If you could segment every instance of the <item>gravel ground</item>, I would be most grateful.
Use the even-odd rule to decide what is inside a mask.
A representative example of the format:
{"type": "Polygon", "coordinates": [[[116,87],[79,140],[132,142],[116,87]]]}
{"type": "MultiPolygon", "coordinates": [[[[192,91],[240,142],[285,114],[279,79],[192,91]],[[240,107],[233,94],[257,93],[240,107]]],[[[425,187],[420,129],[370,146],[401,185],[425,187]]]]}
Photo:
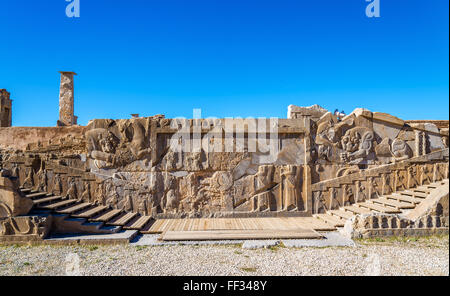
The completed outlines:
{"type": "Polygon", "coordinates": [[[449,275],[449,236],[421,238],[395,238],[357,241],[357,247],[319,247],[287,248],[282,245],[263,249],[243,249],[241,245],[161,246],[58,246],[0,246],[0,275],[101,275],[162,275],[166,276],[185,275],[191,276],[210,275],[333,275],[449,275]]]}

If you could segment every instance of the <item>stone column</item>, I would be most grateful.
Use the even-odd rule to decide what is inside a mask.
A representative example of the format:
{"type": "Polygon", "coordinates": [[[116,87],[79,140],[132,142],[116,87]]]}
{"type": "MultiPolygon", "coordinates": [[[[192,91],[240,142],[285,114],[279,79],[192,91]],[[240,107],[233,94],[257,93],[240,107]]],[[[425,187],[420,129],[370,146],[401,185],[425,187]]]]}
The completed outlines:
{"type": "Polygon", "coordinates": [[[73,72],[67,72],[61,71],[61,80],[60,84],[59,107],[59,115],[58,126],[69,126],[77,124],[77,118],[74,114],[74,75],[78,75],[73,72]]]}
{"type": "Polygon", "coordinates": [[[0,89],[0,127],[11,127],[12,123],[12,101],[10,98],[10,93],[8,92],[4,89],[0,89]]]}

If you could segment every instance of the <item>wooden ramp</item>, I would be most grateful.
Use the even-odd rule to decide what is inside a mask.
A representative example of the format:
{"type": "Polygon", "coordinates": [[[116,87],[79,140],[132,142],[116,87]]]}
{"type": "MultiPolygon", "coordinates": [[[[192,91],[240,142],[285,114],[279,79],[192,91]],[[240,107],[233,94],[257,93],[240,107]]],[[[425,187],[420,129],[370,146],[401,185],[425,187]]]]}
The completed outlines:
{"type": "Polygon", "coordinates": [[[297,229],[295,230],[233,230],[199,231],[167,231],[162,234],[160,240],[169,241],[187,241],[210,240],[230,240],[253,239],[319,239],[324,237],[312,229],[297,229]]]}
{"type": "Polygon", "coordinates": [[[140,232],[145,233],[162,233],[170,231],[213,231],[236,230],[240,230],[244,231],[251,230],[285,230],[312,229],[316,231],[332,231],[337,229],[332,225],[314,217],[278,217],[276,218],[209,218],[187,219],[161,219],[154,222],[149,229],[140,232]]]}

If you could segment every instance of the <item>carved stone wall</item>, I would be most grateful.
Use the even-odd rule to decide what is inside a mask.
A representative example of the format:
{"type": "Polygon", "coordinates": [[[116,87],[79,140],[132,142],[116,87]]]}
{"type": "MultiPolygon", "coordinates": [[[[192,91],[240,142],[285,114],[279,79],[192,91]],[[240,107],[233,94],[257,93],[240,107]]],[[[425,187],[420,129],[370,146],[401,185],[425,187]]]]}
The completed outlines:
{"type": "Polygon", "coordinates": [[[18,175],[20,185],[157,217],[284,216],[307,216],[391,192],[408,188],[448,175],[448,131],[429,124],[409,125],[392,115],[359,109],[346,116],[333,114],[318,106],[305,108],[289,106],[289,119],[266,120],[238,119],[200,119],[188,120],[168,119],[161,115],[151,117],[114,120],[110,119],[93,120],[85,127],[50,128],[44,133],[36,132],[34,141],[26,137],[19,147],[15,142],[2,137],[2,132],[11,136],[15,131],[13,127],[0,131],[0,147],[5,148],[1,152],[1,165],[18,175]],[[259,143],[255,149],[253,141],[256,131],[259,143]],[[225,126],[232,125],[231,134],[225,126]]]}

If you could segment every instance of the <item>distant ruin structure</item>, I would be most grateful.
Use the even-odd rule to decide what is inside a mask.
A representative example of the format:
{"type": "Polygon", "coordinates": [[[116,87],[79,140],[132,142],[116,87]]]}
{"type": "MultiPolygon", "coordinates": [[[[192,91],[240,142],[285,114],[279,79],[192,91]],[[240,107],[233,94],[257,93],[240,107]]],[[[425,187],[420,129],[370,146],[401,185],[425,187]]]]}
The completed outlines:
{"type": "Polygon", "coordinates": [[[8,92],[4,89],[0,89],[0,127],[11,127],[12,123],[12,101],[10,98],[10,93],[8,92]]]}
{"type": "Polygon", "coordinates": [[[74,114],[74,75],[78,75],[76,73],[72,72],[61,71],[60,93],[59,98],[59,119],[57,125],[60,126],[68,126],[77,125],[77,118],[74,114]]]}

